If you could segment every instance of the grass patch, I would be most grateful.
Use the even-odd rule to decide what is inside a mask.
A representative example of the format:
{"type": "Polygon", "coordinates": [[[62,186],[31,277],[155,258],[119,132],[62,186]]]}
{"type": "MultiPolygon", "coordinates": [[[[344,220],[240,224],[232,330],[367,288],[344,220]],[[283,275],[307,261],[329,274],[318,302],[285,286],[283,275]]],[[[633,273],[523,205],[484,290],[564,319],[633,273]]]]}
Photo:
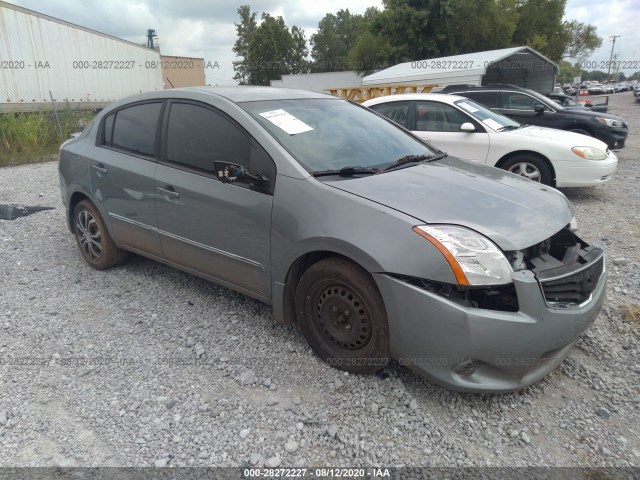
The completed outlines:
{"type": "MultiPolygon", "coordinates": [[[[44,110],[33,112],[5,113],[0,114],[0,167],[12,166],[30,163],[38,163],[49,159],[51,154],[56,154],[62,141],[54,112],[44,110]]],[[[66,104],[63,109],[58,112],[63,139],[68,139],[71,133],[82,130],[94,115],[95,111],[74,111],[66,104]]]]}

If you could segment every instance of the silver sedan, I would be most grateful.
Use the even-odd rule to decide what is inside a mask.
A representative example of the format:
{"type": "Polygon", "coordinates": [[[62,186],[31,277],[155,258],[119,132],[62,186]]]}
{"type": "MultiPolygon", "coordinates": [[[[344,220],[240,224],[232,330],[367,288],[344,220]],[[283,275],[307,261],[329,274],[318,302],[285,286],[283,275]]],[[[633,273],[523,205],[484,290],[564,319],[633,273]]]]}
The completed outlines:
{"type": "Polygon", "coordinates": [[[100,270],[122,263],[132,251],[228,287],[272,305],[276,322],[297,323],[314,351],[327,364],[349,372],[366,373],[384,368],[392,359],[450,388],[469,391],[509,391],[524,388],[555,369],[599,312],[604,300],[606,278],[604,250],[577,237],[572,206],[560,192],[501,170],[453,158],[432,148],[402,127],[364,108],[334,97],[302,91],[256,87],[176,89],[137,95],[115,103],[96,116],[81,135],[62,144],[60,155],[60,187],[70,229],[87,264],[100,270]]]}

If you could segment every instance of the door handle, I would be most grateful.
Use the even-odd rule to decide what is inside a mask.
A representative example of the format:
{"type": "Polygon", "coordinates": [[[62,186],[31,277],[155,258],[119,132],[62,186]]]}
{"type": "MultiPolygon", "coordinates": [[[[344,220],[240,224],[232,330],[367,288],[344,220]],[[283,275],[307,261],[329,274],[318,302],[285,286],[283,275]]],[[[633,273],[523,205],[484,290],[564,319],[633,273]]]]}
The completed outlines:
{"type": "Polygon", "coordinates": [[[179,193],[175,191],[173,187],[168,185],[169,186],[163,187],[157,187],[158,190],[163,194],[169,197],[174,198],[179,198],[180,194],[179,193]]]}
{"type": "Polygon", "coordinates": [[[107,174],[107,170],[108,169],[104,168],[103,164],[93,164],[92,167],[93,168],[100,174],[105,175],[103,174],[107,174]]]}

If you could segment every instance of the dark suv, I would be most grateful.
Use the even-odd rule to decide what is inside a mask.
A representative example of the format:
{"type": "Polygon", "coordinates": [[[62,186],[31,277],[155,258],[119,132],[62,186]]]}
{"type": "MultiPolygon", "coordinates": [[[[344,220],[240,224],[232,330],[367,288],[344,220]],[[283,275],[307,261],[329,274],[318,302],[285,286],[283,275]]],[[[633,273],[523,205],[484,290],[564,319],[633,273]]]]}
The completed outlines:
{"type": "Polygon", "coordinates": [[[449,85],[443,89],[442,93],[461,95],[472,99],[496,111],[514,119],[522,123],[566,130],[584,134],[592,136],[604,142],[612,149],[623,149],[628,133],[628,123],[621,117],[608,114],[583,110],[567,109],[553,102],[548,98],[534,91],[506,84],[496,84],[484,86],[460,85],[449,85]]]}

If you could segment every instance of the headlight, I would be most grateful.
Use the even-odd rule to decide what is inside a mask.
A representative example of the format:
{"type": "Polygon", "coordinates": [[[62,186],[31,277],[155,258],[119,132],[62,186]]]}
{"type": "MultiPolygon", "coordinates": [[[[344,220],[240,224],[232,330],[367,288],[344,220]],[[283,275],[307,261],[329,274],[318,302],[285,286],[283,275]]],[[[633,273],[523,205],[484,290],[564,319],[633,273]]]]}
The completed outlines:
{"type": "Polygon", "coordinates": [[[442,225],[436,226],[421,225],[413,227],[413,231],[419,234],[433,244],[443,255],[452,269],[458,284],[467,286],[474,285],[496,285],[512,283],[512,268],[504,255],[496,245],[485,237],[471,230],[462,227],[442,225]]]}
{"type": "Polygon", "coordinates": [[[610,127],[621,127],[623,126],[623,122],[618,120],[601,117],[596,117],[597,121],[606,125],[610,127]]]}
{"type": "Polygon", "coordinates": [[[595,147],[581,146],[576,146],[571,149],[573,153],[585,159],[592,160],[603,160],[607,158],[607,153],[595,147]]]}

